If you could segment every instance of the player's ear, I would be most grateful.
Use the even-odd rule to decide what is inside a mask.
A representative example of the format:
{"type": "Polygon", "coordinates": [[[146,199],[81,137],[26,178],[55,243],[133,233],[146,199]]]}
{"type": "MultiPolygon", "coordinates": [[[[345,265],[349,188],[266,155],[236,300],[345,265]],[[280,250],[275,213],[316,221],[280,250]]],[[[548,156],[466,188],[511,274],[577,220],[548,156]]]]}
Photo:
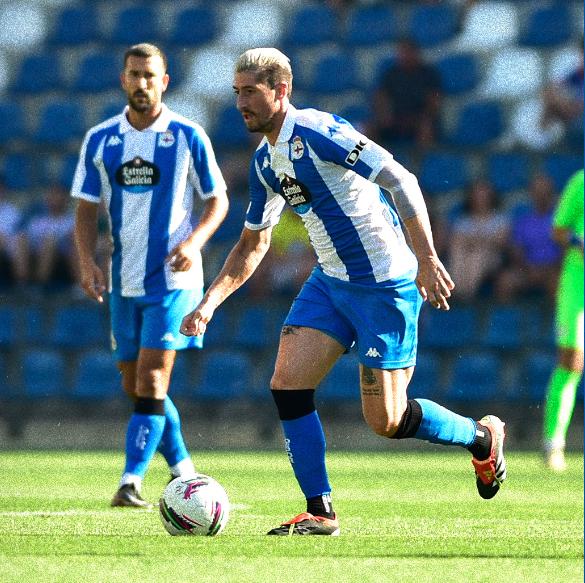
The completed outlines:
{"type": "Polygon", "coordinates": [[[168,73],[165,73],[162,79],[162,88],[163,92],[166,91],[167,88],[170,80],[170,77],[168,73]]]}
{"type": "Polygon", "coordinates": [[[285,80],[281,82],[277,83],[275,87],[276,94],[276,98],[279,99],[283,99],[287,96],[288,92],[288,84],[285,80]]]}

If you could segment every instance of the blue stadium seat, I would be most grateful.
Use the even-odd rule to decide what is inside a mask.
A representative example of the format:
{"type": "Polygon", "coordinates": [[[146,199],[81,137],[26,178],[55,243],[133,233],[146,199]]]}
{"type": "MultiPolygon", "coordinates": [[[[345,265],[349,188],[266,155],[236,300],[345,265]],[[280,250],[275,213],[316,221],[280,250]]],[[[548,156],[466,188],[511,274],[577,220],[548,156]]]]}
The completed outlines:
{"type": "Polygon", "coordinates": [[[571,37],[572,25],[569,7],[557,2],[550,5],[535,8],[529,15],[521,32],[519,41],[521,45],[540,47],[550,47],[559,45],[569,42],[571,37]]]}
{"type": "Polygon", "coordinates": [[[18,153],[7,154],[4,162],[3,175],[6,186],[12,190],[24,191],[29,190],[37,184],[36,173],[36,165],[35,161],[30,155],[18,153]]]}
{"type": "Polygon", "coordinates": [[[44,309],[36,305],[27,305],[22,308],[21,316],[23,339],[28,345],[45,345],[47,336],[46,314],[44,309]]]}
{"type": "Polygon", "coordinates": [[[494,153],[488,156],[487,165],[487,173],[488,179],[494,187],[497,192],[503,194],[517,190],[522,190],[528,187],[529,179],[531,171],[529,158],[526,154],[520,153],[494,153]]]}
{"type": "Polygon", "coordinates": [[[250,135],[244,123],[241,115],[235,106],[230,105],[221,110],[215,122],[211,135],[213,144],[216,149],[227,148],[240,148],[246,146],[250,140],[250,135]]]}
{"type": "Polygon", "coordinates": [[[271,346],[276,346],[278,343],[280,332],[286,314],[262,305],[251,305],[243,309],[237,321],[235,328],[234,340],[238,346],[253,349],[262,349],[271,346]]]}
{"type": "Polygon", "coordinates": [[[316,393],[317,398],[324,401],[359,401],[360,395],[359,361],[356,353],[352,352],[340,358],[329,373],[322,382],[316,393]]]}
{"type": "Polygon", "coordinates": [[[188,396],[192,397],[196,384],[196,380],[189,375],[188,356],[184,351],[178,351],[176,359],[174,364],[170,382],[170,393],[171,397],[178,396],[188,396]]]}
{"type": "Polygon", "coordinates": [[[491,348],[507,350],[516,349],[520,347],[522,343],[521,332],[521,326],[523,319],[523,312],[517,306],[499,306],[492,309],[488,315],[485,333],[483,337],[483,345],[491,348]]]}
{"type": "Polygon", "coordinates": [[[556,343],[554,321],[554,315],[551,309],[544,312],[536,308],[532,308],[525,311],[523,315],[521,328],[522,342],[523,346],[554,350],[556,343]]]}
{"type": "Polygon", "coordinates": [[[419,179],[422,189],[428,194],[441,194],[455,190],[464,189],[468,184],[470,179],[467,162],[464,156],[455,154],[437,152],[428,154],[423,158],[420,168],[419,179]]]}
{"type": "Polygon", "coordinates": [[[58,174],[58,182],[66,188],[70,190],[78,161],[78,154],[68,154],[62,158],[60,168],[58,174]]]}
{"type": "Polygon", "coordinates": [[[126,103],[120,100],[106,103],[101,109],[99,119],[101,120],[105,120],[118,115],[122,113],[125,107],[126,103]]]}
{"type": "Polygon", "coordinates": [[[315,5],[301,8],[294,12],[291,23],[287,26],[287,32],[283,44],[287,46],[298,47],[304,47],[315,46],[327,42],[335,42],[338,38],[338,29],[337,18],[334,10],[326,6],[322,6],[315,5]]]}
{"type": "Polygon", "coordinates": [[[233,343],[233,338],[234,332],[233,325],[234,323],[231,318],[229,312],[221,309],[215,312],[212,320],[209,324],[204,335],[204,348],[224,348],[233,343]]]}
{"type": "Polygon", "coordinates": [[[419,397],[419,398],[438,399],[442,398],[443,388],[441,385],[441,365],[440,358],[436,353],[427,351],[420,351],[417,357],[417,362],[412,379],[409,385],[408,393],[410,398],[419,397]]]}
{"type": "Polygon", "coordinates": [[[81,349],[99,345],[106,347],[109,335],[106,326],[106,312],[98,306],[82,305],[84,306],[62,306],[56,311],[52,328],[49,332],[49,340],[53,345],[65,348],[74,348],[81,349]]]}
{"type": "Polygon", "coordinates": [[[218,32],[218,26],[214,11],[208,7],[200,6],[202,7],[188,8],[183,10],[177,14],[171,33],[167,39],[170,44],[181,47],[193,47],[205,44],[214,40],[218,32]]]}
{"type": "Polygon", "coordinates": [[[59,57],[53,51],[47,51],[40,54],[35,54],[25,57],[20,63],[20,67],[17,73],[13,89],[16,92],[35,94],[63,88],[63,81],[59,57]]]}
{"type": "Polygon", "coordinates": [[[438,311],[432,308],[425,308],[421,314],[420,335],[420,346],[426,348],[449,349],[467,347],[476,342],[478,337],[478,316],[476,310],[469,306],[453,306],[448,312],[438,311]]]}
{"type": "Polygon", "coordinates": [[[55,24],[49,38],[50,42],[57,45],[72,46],[81,45],[99,40],[98,18],[94,6],[88,4],[71,7],[62,9],[57,16],[55,24]]]}
{"type": "Polygon", "coordinates": [[[120,73],[122,66],[119,56],[113,54],[108,52],[89,53],[82,59],[72,84],[72,89],[76,91],[91,93],[110,90],[119,88],[120,84],[120,73]]]}
{"type": "Polygon", "coordinates": [[[61,102],[53,102],[47,103],[40,113],[40,119],[39,124],[34,136],[35,141],[41,144],[55,146],[65,146],[67,142],[74,140],[78,140],[83,134],[87,128],[84,118],[84,111],[81,105],[74,101],[65,101],[61,102]]]}
{"type": "Polygon", "coordinates": [[[306,89],[312,92],[328,94],[338,94],[358,87],[357,72],[354,59],[350,53],[342,52],[335,52],[337,53],[327,54],[320,58],[315,65],[312,77],[306,89]]]}
{"type": "Polygon", "coordinates": [[[458,95],[475,89],[479,81],[478,63],[474,55],[469,53],[464,53],[460,54],[451,54],[439,60],[436,64],[441,80],[441,86],[444,92],[448,95],[458,95]]]}
{"type": "Polygon", "coordinates": [[[552,179],[558,192],[561,192],[571,175],[578,170],[583,168],[583,159],[581,155],[558,154],[551,154],[544,159],[544,170],[552,179]]]}
{"type": "Polygon", "coordinates": [[[4,354],[0,354],[0,400],[11,398],[16,396],[15,389],[9,379],[7,362],[7,358],[4,354]]]}
{"type": "Polygon", "coordinates": [[[396,16],[391,6],[378,5],[373,6],[364,6],[355,8],[349,15],[345,40],[346,44],[354,47],[365,46],[375,46],[381,43],[388,43],[396,40],[396,16]]]}
{"type": "Polygon", "coordinates": [[[208,353],[203,361],[200,383],[193,394],[194,398],[205,400],[218,400],[235,399],[243,397],[251,385],[253,377],[253,366],[250,357],[241,351],[231,350],[222,350],[208,353]]]}
{"type": "Polygon", "coordinates": [[[452,378],[446,396],[448,400],[465,401],[497,400],[500,386],[500,378],[501,360],[493,354],[485,353],[464,355],[457,359],[454,365],[452,378]]]}
{"type": "Polygon", "coordinates": [[[458,25],[457,13],[453,7],[446,5],[440,5],[432,6],[420,5],[413,8],[410,21],[409,30],[409,37],[419,46],[425,48],[434,47],[453,38],[457,31],[458,25]]]}
{"type": "Polygon", "coordinates": [[[27,137],[27,130],[25,120],[25,114],[22,104],[16,101],[4,101],[0,103],[0,145],[5,145],[14,140],[22,139],[27,137]]]}
{"type": "Polygon", "coordinates": [[[504,123],[502,110],[500,104],[494,101],[489,102],[474,102],[465,104],[459,113],[455,129],[451,137],[451,142],[457,146],[468,147],[484,146],[500,136],[503,130],[504,123]]]}
{"type": "Polygon", "coordinates": [[[13,307],[5,306],[0,307],[0,348],[9,348],[15,345],[18,339],[17,322],[17,313],[13,307]]]}
{"type": "Polygon", "coordinates": [[[123,394],[121,375],[118,369],[113,355],[110,351],[97,349],[84,353],[78,361],[76,367],[74,378],[72,396],[81,399],[104,400],[114,399],[122,396],[123,394]]]}
{"type": "Polygon", "coordinates": [[[515,387],[514,396],[523,400],[529,400],[534,402],[543,403],[550,377],[557,363],[556,351],[552,350],[539,350],[528,354],[523,360],[521,364],[517,387],[515,387]]]}
{"type": "Polygon", "coordinates": [[[214,235],[213,243],[224,242],[235,242],[239,237],[243,229],[245,220],[247,207],[249,202],[248,199],[242,196],[232,196],[230,199],[230,206],[226,218],[214,235]]]}
{"type": "Polygon", "coordinates": [[[24,354],[22,362],[22,380],[24,392],[27,397],[34,398],[57,397],[63,396],[66,390],[66,367],[63,355],[60,351],[44,349],[33,349],[24,354]]]}
{"type": "Polygon", "coordinates": [[[340,116],[346,120],[358,129],[364,126],[371,118],[371,113],[370,109],[366,103],[355,103],[343,108],[340,112],[340,116]]]}
{"type": "Polygon", "coordinates": [[[143,4],[139,6],[132,6],[121,10],[115,19],[114,25],[109,40],[114,43],[130,46],[142,42],[158,42],[160,36],[158,28],[158,23],[160,19],[152,8],[143,4]]]}

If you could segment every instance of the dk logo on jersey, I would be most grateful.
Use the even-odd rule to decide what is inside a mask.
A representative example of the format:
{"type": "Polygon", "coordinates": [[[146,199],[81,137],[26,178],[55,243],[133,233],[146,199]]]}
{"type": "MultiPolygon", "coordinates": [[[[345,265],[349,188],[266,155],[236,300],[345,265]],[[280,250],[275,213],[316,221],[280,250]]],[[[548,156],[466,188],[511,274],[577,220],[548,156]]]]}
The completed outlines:
{"type": "Polygon", "coordinates": [[[304,184],[296,179],[285,174],[280,184],[281,186],[281,194],[297,214],[304,214],[311,209],[311,202],[312,198],[310,192],[304,184]]]}
{"type": "Polygon", "coordinates": [[[155,165],[137,156],[131,160],[122,164],[116,171],[116,182],[123,187],[126,191],[136,193],[143,193],[150,190],[160,182],[160,169],[155,165]]]}

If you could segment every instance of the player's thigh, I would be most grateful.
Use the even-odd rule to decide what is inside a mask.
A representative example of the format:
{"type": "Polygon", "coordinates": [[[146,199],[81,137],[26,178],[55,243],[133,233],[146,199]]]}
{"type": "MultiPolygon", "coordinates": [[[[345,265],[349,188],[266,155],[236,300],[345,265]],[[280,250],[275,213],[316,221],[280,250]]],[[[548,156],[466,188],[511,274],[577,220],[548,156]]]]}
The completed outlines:
{"type": "Polygon", "coordinates": [[[395,369],[376,369],[360,364],[360,387],[363,415],[369,426],[378,434],[390,437],[396,430],[406,409],[407,401],[407,388],[413,373],[414,367],[395,369]]]}
{"type": "Polygon", "coordinates": [[[133,361],[118,361],[117,366],[121,373],[122,377],[122,387],[125,392],[131,399],[135,399],[136,395],[136,367],[137,363],[134,359],[133,361]]]}
{"type": "Polygon", "coordinates": [[[164,399],[168,391],[171,375],[175,360],[176,354],[176,350],[171,350],[147,348],[142,348],[139,353],[136,372],[136,393],[138,397],[143,397],[160,399],[164,399]]]}
{"type": "Polygon", "coordinates": [[[301,389],[315,389],[346,349],[340,342],[322,331],[313,328],[294,326],[285,324],[282,329],[274,373],[271,383],[272,390],[301,389]]]}

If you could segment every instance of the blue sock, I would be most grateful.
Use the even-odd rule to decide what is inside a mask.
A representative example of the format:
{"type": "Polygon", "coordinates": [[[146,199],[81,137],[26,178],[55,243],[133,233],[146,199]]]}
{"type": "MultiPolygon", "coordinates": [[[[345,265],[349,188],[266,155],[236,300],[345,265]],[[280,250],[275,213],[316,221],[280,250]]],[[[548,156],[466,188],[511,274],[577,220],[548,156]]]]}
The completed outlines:
{"type": "Polygon", "coordinates": [[[169,466],[173,466],[184,459],[190,457],[184,441],[181,430],[181,423],[179,413],[172,400],[167,396],[164,401],[165,413],[165,422],[164,429],[161,440],[158,446],[158,449],[164,457],[169,466]]]}
{"type": "Polygon", "coordinates": [[[304,416],[293,420],[281,420],[285,439],[285,448],[297,479],[302,491],[306,498],[310,498],[331,492],[325,464],[325,454],[326,448],[325,437],[319,417],[316,410],[304,416]]]}
{"type": "Polygon", "coordinates": [[[476,422],[470,418],[464,417],[453,412],[432,401],[425,399],[416,399],[422,409],[422,419],[419,427],[414,436],[415,438],[430,441],[428,442],[449,445],[460,445],[465,447],[470,445],[474,442],[476,431],[476,422]]]}
{"type": "Polygon", "coordinates": [[[131,417],[128,426],[126,438],[126,463],[124,473],[137,475],[143,478],[149,463],[155,453],[160,441],[165,425],[165,415],[134,413],[131,417]]]}

